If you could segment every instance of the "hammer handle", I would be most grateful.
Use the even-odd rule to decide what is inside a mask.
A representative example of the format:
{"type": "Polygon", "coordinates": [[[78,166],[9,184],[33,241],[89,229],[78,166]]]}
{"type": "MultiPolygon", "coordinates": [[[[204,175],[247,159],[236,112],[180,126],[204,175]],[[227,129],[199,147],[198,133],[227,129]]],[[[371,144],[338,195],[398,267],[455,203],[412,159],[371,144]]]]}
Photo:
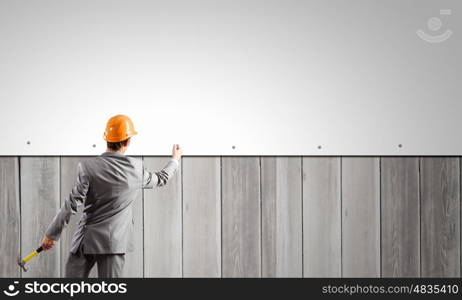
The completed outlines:
{"type": "Polygon", "coordinates": [[[43,247],[39,247],[38,249],[26,256],[23,260],[24,262],[28,262],[30,260],[35,256],[40,253],[43,249],[43,247]]]}

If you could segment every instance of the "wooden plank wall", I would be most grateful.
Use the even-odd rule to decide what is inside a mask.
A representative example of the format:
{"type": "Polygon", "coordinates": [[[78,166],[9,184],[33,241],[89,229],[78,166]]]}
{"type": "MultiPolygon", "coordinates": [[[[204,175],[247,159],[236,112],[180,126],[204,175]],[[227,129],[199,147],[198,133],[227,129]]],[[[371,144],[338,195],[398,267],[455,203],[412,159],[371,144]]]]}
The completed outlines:
{"type": "Polygon", "coordinates": [[[382,276],[387,277],[420,277],[420,205],[419,182],[419,159],[414,157],[408,158],[394,158],[382,158],[382,162],[381,166],[382,170],[381,183],[382,197],[381,201],[382,217],[382,225],[381,229],[382,239],[382,248],[381,256],[382,276]]]}
{"type": "Polygon", "coordinates": [[[302,210],[303,206],[302,201],[302,181],[301,158],[297,157],[262,157],[261,162],[262,222],[262,276],[267,277],[301,277],[303,273],[303,229],[302,210]]]}
{"type": "Polygon", "coordinates": [[[304,264],[304,277],[341,277],[341,243],[342,239],[341,224],[341,158],[331,158],[305,157],[303,160],[303,220],[304,264]]]}
{"type": "MultiPolygon", "coordinates": [[[[160,187],[144,191],[144,262],[145,277],[182,277],[182,193],[181,189],[182,185],[182,171],[180,167],[176,174],[166,186],[160,187]]],[[[147,157],[143,159],[145,167],[149,170],[158,170],[164,167],[168,159],[161,157],[147,157]]]]}
{"type": "Polygon", "coordinates": [[[456,277],[460,276],[460,186],[460,167],[459,158],[443,159],[435,159],[429,160],[422,160],[420,165],[421,171],[421,206],[422,219],[421,226],[422,231],[421,240],[421,275],[424,277],[456,277]]]}
{"type": "MultiPolygon", "coordinates": [[[[21,236],[20,234],[22,256],[26,255],[34,250],[38,248],[40,242],[48,226],[60,208],[60,157],[20,157],[20,186],[21,208],[21,236]]],[[[60,277],[60,243],[58,243],[55,248],[44,255],[40,255],[35,259],[30,262],[28,272],[22,272],[22,277],[60,277]]]]}
{"type": "MultiPolygon", "coordinates": [[[[177,174],[167,186],[141,192],[134,204],[135,236],[135,251],[127,255],[126,277],[380,277],[461,277],[461,159],[455,157],[185,157],[177,174]]],[[[0,157],[0,252],[0,277],[62,277],[73,233],[79,218],[74,216],[56,248],[42,254],[31,262],[27,273],[22,273],[15,263],[18,253],[26,254],[37,247],[46,228],[70,191],[76,179],[76,165],[84,157],[0,157]]],[[[148,170],[158,170],[169,160],[165,157],[144,157],[144,165],[148,170]]],[[[91,274],[96,277],[96,268],[91,274]]]]}
{"type": "Polygon", "coordinates": [[[379,159],[373,157],[367,158],[349,157],[342,159],[342,171],[341,175],[342,187],[342,275],[346,277],[380,277],[380,215],[380,182],[379,159]]]}
{"type": "Polygon", "coordinates": [[[260,161],[258,157],[222,157],[222,273],[223,277],[261,277],[261,216],[260,161]]]}
{"type": "Polygon", "coordinates": [[[21,220],[20,216],[19,173],[19,161],[17,157],[0,157],[0,254],[0,277],[20,277],[20,270],[16,263],[16,259],[20,252],[21,220]]]}
{"type": "Polygon", "coordinates": [[[192,157],[183,159],[183,260],[183,275],[186,277],[221,277],[221,166],[219,157],[192,157]]]}

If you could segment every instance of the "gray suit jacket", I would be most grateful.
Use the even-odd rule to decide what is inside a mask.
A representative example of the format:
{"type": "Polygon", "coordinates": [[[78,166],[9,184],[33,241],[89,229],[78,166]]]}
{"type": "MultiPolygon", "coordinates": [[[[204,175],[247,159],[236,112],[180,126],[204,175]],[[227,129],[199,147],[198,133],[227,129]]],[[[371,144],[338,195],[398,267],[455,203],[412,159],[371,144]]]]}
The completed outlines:
{"type": "Polygon", "coordinates": [[[179,164],[177,160],[171,159],[163,169],[157,172],[149,172],[143,166],[142,159],[127,156],[119,152],[104,152],[100,156],[80,161],[78,165],[78,175],[75,185],[67,198],[64,204],[47,229],[46,235],[54,240],[58,240],[63,229],[68,223],[72,214],[76,214],[78,205],[84,204],[84,210],[76,231],[73,237],[71,252],[75,253],[82,244],[84,253],[93,254],[104,254],[123,253],[133,250],[133,227],[132,204],[143,188],[151,188],[165,185],[177,170],[179,164]]]}

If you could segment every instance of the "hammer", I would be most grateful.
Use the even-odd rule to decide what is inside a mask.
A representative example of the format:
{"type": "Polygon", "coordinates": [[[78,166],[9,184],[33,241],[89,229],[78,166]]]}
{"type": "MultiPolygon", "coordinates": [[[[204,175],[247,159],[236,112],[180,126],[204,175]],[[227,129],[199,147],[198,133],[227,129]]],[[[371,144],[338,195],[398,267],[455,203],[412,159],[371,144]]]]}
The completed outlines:
{"type": "Polygon", "coordinates": [[[43,247],[41,246],[34,251],[28,255],[23,259],[20,258],[22,257],[18,257],[18,262],[17,260],[18,265],[22,268],[24,272],[27,272],[27,270],[25,266],[25,264],[38,254],[43,251],[43,247]]]}

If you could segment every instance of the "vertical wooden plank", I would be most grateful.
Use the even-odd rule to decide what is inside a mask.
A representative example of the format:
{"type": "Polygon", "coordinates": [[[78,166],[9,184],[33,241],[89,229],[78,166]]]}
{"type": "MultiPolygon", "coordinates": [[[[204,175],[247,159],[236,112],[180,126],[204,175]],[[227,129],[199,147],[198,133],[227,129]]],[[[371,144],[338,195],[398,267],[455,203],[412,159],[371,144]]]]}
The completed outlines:
{"type": "MultiPolygon", "coordinates": [[[[59,157],[20,157],[21,193],[21,247],[23,256],[33,251],[38,247],[45,232],[48,226],[52,221],[59,208],[60,200],[60,189],[59,185],[60,177],[59,157]]],[[[60,277],[60,242],[53,249],[42,253],[29,262],[29,272],[22,272],[23,277],[60,277]]]]}
{"type": "Polygon", "coordinates": [[[0,239],[0,277],[20,277],[20,270],[16,262],[16,258],[20,253],[20,221],[19,188],[19,170],[18,157],[0,157],[0,226],[1,230],[0,239]]]}
{"type": "MultiPolygon", "coordinates": [[[[154,187],[154,189],[144,191],[144,245],[145,277],[182,277],[182,221],[181,217],[182,213],[181,184],[181,167],[165,187],[154,187]]],[[[166,157],[144,157],[144,166],[150,171],[157,171],[164,167],[170,158],[166,157]]]]}
{"type": "Polygon", "coordinates": [[[344,277],[380,277],[380,186],[379,159],[372,157],[346,157],[342,159],[342,272],[344,277]]]}
{"type": "Polygon", "coordinates": [[[301,161],[301,157],[261,157],[262,227],[262,276],[269,277],[301,277],[303,268],[302,233],[302,204],[301,161]]]}
{"type": "Polygon", "coordinates": [[[422,255],[421,263],[422,277],[456,277],[460,276],[460,179],[459,158],[426,157],[421,159],[421,257],[422,255]]]}
{"type": "Polygon", "coordinates": [[[381,161],[381,217],[382,249],[381,253],[382,257],[382,277],[420,277],[420,211],[419,188],[419,159],[414,157],[383,157],[381,161]]]}
{"type": "MultiPolygon", "coordinates": [[[[78,173],[77,172],[77,166],[79,162],[85,159],[84,157],[61,157],[60,169],[61,185],[60,192],[61,190],[60,204],[61,208],[64,204],[64,202],[70,193],[76,182],[78,173]]],[[[81,218],[83,209],[83,205],[78,208],[78,213],[71,217],[71,219],[67,227],[63,231],[60,238],[61,250],[61,276],[64,277],[66,263],[69,256],[72,243],[72,238],[77,228],[77,224],[81,218]]],[[[90,274],[90,277],[97,277],[97,270],[95,265],[90,274]]]]}
{"type": "Polygon", "coordinates": [[[221,174],[220,157],[185,157],[183,160],[183,268],[185,277],[221,277],[221,272],[221,174]]]}
{"type": "Polygon", "coordinates": [[[336,157],[305,157],[303,160],[303,198],[304,250],[304,276],[309,277],[341,277],[341,172],[340,158],[336,157]]]}
{"type": "Polygon", "coordinates": [[[260,194],[260,169],[258,157],[222,157],[222,272],[224,277],[257,277],[261,276],[261,217],[260,194]]]}

